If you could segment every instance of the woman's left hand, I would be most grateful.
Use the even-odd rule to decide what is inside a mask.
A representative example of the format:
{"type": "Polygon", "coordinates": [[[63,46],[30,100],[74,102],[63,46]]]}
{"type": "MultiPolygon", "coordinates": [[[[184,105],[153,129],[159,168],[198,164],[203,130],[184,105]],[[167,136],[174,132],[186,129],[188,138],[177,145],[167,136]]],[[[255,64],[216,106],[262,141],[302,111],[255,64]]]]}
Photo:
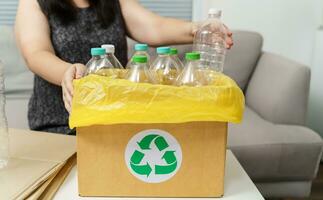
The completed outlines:
{"type": "MultiPolygon", "coordinates": [[[[233,34],[230,30],[226,25],[224,25],[226,36],[226,47],[227,49],[231,49],[231,47],[232,47],[234,43],[233,42],[233,34]]],[[[192,33],[194,37],[196,33],[199,29],[204,23],[205,22],[200,22],[196,23],[193,23],[192,29],[192,33]]],[[[216,25],[215,27],[217,27],[216,25]]]]}
{"type": "Polygon", "coordinates": [[[63,96],[63,99],[66,110],[70,113],[71,111],[71,106],[73,95],[73,80],[82,78],[85,74],[86,70],[86,66],[77,63],[72,65],[66,70],[61,83],[63,96]]]}

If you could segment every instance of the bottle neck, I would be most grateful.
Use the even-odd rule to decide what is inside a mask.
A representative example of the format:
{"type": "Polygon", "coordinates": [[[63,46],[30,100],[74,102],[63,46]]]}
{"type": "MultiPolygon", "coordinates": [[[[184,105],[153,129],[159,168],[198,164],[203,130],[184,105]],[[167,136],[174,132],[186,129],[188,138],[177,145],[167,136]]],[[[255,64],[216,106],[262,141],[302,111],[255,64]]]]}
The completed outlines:
{"type": "Polygon", "coordinates": [[[170,56],[170,54],[158,54],[158,57],[162,57],[161,58],[170,56]]]}
{"type": "Polygon", "coordinates": [[[148,67],[147,64],[148,63],[141,63],[137,62],[137,64],[136,62],[134,66],[138,69],[144,69],[148,67]]]}
{"type": "Polygon", "coordinates": [[[187,63],[187,65],[191,65],[190,64],[195,67],[198,67],[200,63],[200,60],[188,60],[187,63]]]}
{"type": "Polygon", "coordinates": [[[97,59],[103,58],[105,56],[103,55],[93,55],[92,58],[97,59]]]}
{"type": "Polygon", "coordinates": [[[211,19],[216,19],[221,20],[222,14],[223,13],[219,12],[217,13],[213,13],[208,15],[208,18],[211,19]]]}
{"type": "Polygon", "coordinates": [[[139,53],[147,53],[147,51],[145,50],[137,50],[134,52],[139,53]]]}

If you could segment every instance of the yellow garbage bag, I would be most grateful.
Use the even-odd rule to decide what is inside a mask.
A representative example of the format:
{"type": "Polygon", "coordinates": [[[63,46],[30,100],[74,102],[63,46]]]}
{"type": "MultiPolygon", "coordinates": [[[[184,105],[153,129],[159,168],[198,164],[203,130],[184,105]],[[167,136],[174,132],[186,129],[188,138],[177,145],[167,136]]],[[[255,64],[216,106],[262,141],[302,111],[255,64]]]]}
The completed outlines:
{"type": "Polygon", "coordinates": [[[94,125],[102,125],[132,123],[144,124],[149,123],[180,123],[196,121],[211,121],[232,122],[237,123],[241,121],[245,103],[243,93],[234,81],[225,75],[219,75],[214,84],[209,86],[197,87],[191,87],[185,86],[179,87],[163,85],[156,85],[144,83],[134,83],[127,80],[116,79],[95,75],[90,75],[74,81],[74,94],[72,106],[72,111],[69,120],[70,128],[94,125]]]}

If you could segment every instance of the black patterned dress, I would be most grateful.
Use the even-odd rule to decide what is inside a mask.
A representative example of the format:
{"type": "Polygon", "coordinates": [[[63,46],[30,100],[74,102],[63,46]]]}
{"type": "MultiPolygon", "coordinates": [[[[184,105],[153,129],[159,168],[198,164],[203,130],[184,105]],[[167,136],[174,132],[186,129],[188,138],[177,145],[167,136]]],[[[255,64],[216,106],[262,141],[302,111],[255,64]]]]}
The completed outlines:
{"type": "MultiPolygon", "coordinates": [[[[85,64],[90,58],[90,49],[93,47],[99,47],[103,44],[114,44],[116,48],[116,56],[125,67],[127,60],[127,53],[126,30],[124,21],[122,15],[120,5],[118,0],[109,0],[114,4],[115,18],[108,28],[102,28],[101,24],[97,21],[97,14],[91,7],[78,9],[77,15],[77,19],[68,25],[63,25],[55,16],[49,16],[49,22],[51,33],[51,39],[56,55],[61,59],[70,63],[81,63],[85,64]]],[[[62,91],[61,87],[52,84],[35,74],[33,93],[30,100],[28,108],[28,117],[29,125],[32,130],[66,134],[74,134],[74,131],[69,129],[68,124],[68,119],[69,115],[64,106],[62,98],[62,91]]]]}

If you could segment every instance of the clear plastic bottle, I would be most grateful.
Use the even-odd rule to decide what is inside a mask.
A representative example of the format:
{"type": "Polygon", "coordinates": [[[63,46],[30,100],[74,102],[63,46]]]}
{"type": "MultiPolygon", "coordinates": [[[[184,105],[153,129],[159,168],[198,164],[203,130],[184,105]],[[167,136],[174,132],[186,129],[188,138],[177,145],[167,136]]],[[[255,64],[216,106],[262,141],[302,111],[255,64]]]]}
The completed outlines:
{"type": "Polygon", "coordinates": [[[1,169],[7,166],[9,158],[9,137],[7,121],[5,113],[5,101],[4,88],[5,90],[4,83],[4,72],[3,65],[0,60],[0,169],[1,169]]]}
{"type": "Polygon", "coordinates": [[[106,56],[115,69],[123,69],[123,67],[121,63],[119,61],[115,56],[115,46],[110,44],[105,44],[100,47],[104,49],[105,49],[106,53],[106,56]]]}
{"type": "Polygon", "coordinates": [[[135,52],[128,63],[127,64],[126,69],[129,69],[130,67],[133,63],[132,64],[133,58],[133,57],[139,55],[143,55],[147,57],[147,62],[150,66],[151,63],[150,56],[148,53],[148,45],[146,44],[142,44],[138,43],[140,44],[135,44],[134,48],[135,52]]]}
{"type": "Polygon", "coordinates": [[[124,78],[125,75],[127,71],[122,65],[118,59],[116,58],[115,53],[115,46],[111,44],[105,44],[100,47],[103,48],[104,48],[106,52],[106,55],[105,55],[112,65],[116,73],[118,73],[118,78],[124,78]]]}
{"type": "Polygon", "coordinates": [[[152,71],[155,73],[158,79],[159,83],[163,84],[164,85],[173,85],[181,71],[181,70],[177,63],[170,56],[170,47],[160,47],[156,49],[158,55],[154,62],[153,63],[150,69],[152,71]]]}
{"type": "Polygon", "coordinates": [[[171,58],[177,63],[177,66],[181,69],[179,70],[183,70],[184,69],[184,65],[178,56],[178,49],[174,48],[171,48],[170,53],[171,58]]]}
{"type": "Polygon", "coordinates": [[[117,78],[119,77],[119,73],[118,71],[114,69],[114,67],[106,55],[106,53],[105,49],[101,48],[92,48],[91,50],[92,58],[88,63],[87,65],[89,70],[88,73],[91,74],[95,74],[103,76],[105,76],[113,78],[117,78]]]}
{"type": "Polygon", "coordinates": [[[201,64],[204,68],[208,68],[217,72],[223,72],[223,67],[225,59],[226,51],[226,36],[225,27],[221,21],[222,11],[214,9],[210,9],[209,12],[208,19],[200,28],[195,35],[194,40],[193,51],[200,52],[201,56],[201,64]]]}
{"type": "Polygon", "coordinates": [[[193,53],[186,53],[185,57],[186,59],[186,63],[184,69],[177,79],[175,85],[180,86],[201,86],[208,85],[208,77],[207,72],[208,70],[203,68],[200,64],[200,53],[196,52],[191,52],[193,53]]]}
{"type": "Polygon", "coordinates": [[[138,83],[148,83],[157,84],[158,82],[155,77],[153,73],[151,73],[149,69],[148,58],[144,55],[135,55],[132,59],[132,63],[130,66],[130,68],[127,73],[125,77],[127,80],[138,83]]]}
{"type": "Polygon", "coordinates": [[[87,74],[95,74],[97,70],[99,62],[102,60],[105,54],[105,50],[102,48],[91,48],[91,54],[92,58],[90,59],[86,65],[87,69],[87,74]]]}

